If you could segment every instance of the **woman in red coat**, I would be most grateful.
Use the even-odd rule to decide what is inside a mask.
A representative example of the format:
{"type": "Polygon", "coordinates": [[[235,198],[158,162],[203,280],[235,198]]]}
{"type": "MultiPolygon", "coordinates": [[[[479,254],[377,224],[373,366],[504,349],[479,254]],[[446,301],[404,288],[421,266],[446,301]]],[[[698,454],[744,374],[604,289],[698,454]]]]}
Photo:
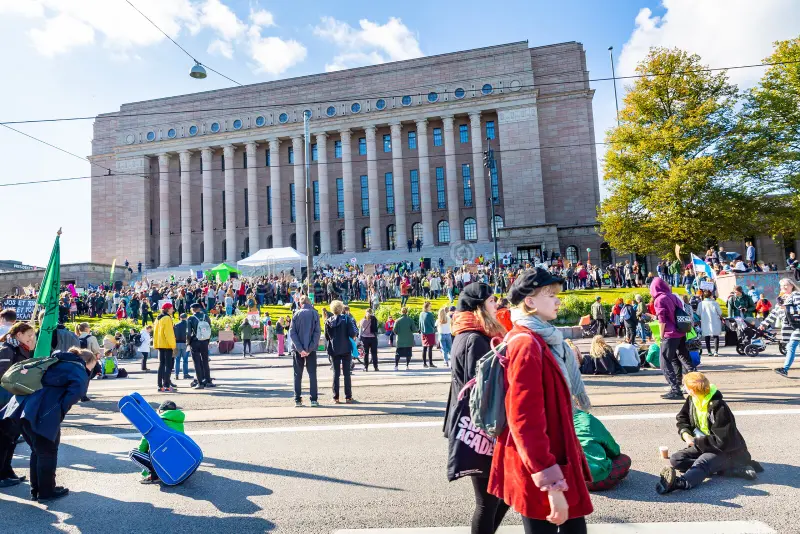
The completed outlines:
{"type": "Polygon", "coordinates": [[[586,534],[585,518],[593,509],[586,483],[591,480],[591,474],[573,426],[572,396],[563,371],[544,339],[526,324],[551,321],[556,318],[560,302],[557,296],[564,281],[541,268],[524,272],[515,282],[509,292],[510,301],[519,308],[520,315],[508,337],[510,341],[506,353],[506,397],[507,427],[496,441],[489,482],[489,492],[503,500],[522,515],[526,534],[554,533],[571,534],[586,534]]]}

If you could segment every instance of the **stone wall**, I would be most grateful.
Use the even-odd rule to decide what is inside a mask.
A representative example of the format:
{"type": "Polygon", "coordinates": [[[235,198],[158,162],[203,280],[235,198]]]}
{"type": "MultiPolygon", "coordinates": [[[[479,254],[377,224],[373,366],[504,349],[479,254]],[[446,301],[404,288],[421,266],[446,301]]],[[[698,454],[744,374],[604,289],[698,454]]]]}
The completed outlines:
{"type": "MultiPolygon", "coordinates": [[[[87,284],[98,285],[102,283],[109,283],[110,277],[111,265],[92,263],[62,264],[60,271],[61,280],[63,284],[72,283],[77,287],[87,288],[87,284]]],[[[41,284],[45,270],[40,269],[29,271],[5,272],[0,273],[0,295],[21,293],[24,287],[31,285],[35,287],[41,284]]],[[[123,265],[119,265],[115,270],[114,279],[124,281],[128,279],[123,265]]]]}

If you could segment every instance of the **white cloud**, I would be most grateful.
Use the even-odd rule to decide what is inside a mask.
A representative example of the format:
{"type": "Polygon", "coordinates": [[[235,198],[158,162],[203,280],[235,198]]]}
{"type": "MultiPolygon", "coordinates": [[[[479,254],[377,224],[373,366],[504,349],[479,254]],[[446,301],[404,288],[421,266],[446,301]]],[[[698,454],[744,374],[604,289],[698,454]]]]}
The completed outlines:
{"type": "Polygon", "coordinates": [[[0,14],[7,14],[20,15],[33,18],[38,17],[42,17],[44,14],[44,8],[42,4],[31,0],[24,1],[16,0],[0,0],[0,14]]]}
{"type": "Polygon", "coordinates": [[[232,59],[233,55],[233,48],[232,43],[218,39],[211,42],[207,50],[208,53],[214,55],[220,55],[228,59],[232,59]]]}
{"type": "Polygon", "coordinates": [[[330,71],[372,64],[416,58],[424,55],[419,45],[418,38],[399,18],[391,17],[384,25],[364,19],[359,20],[359,29],[354,28],[345,22],[329,17],[321,17],[321,23],[313,28],[314,34],[335,44],[339,51],[330,63],[326,64],[326,70],[330,71]]]}
{"type": "Polygon", "coordinates": [[[256,62],[255,71],[259,73],[265,73],[273,75],[280,75],[288,69],[306,58],[307,51],[304,45],[295,40],[286,40],[272,36],[265,37],[261,35],[260,27],[253,25],[248,33],[250,56],[256,62]]]}
{"type": "Polygon", "coordinates": [[[200,5],[199,14],[196,27],[202,28],[206,27],[215,30],[224,40],[231,40],[241,36],[247,31],[247,25],[241,21],[233,11],[219,0],[206,0],[200,5]]]}
{"type": "Polygon", "coordinates": [[[268,27],[275,26],[274,17],[272,13],[265,10],[260,10],[254,11],[251,9],[250,15],[250,19],[253,24],[259,26],[268,27]]]}
{"type": "Polygon", "coordinates": [[[53,57],[74,47],[94,43],[94,31],[91,26],[68,15],[60,15],[45,21],[43,28],[31,30],[30,36],[38,52],[47,57],[53,57]]]}

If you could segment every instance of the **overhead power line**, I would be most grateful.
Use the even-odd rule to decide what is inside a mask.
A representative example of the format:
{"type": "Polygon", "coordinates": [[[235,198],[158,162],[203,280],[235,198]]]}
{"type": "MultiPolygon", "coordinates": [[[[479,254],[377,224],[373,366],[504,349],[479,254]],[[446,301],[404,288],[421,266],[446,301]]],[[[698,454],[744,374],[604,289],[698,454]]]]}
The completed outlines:
{"type": "MultiPolygon", "coordinates": [[[[8,125],[38,123],[113,119],[117,119],[121,117],[135,117],[213,112],[224,112],[253,110],[276,109],[294,106],[307,106],[320,104],[343,103],[366,98],[401,98],[405,96],[420,97],[425,97],[428,93],[403,93],[391,94],[376,92],[366,94],[343,96],[334,99],[291,101],[261,105],[217,107],[156,111],[147,111],[132,113],[118,113],[110,117],[87,116],[81,116],[11,121],[0,122],[0,125],[8,125]]],[[[659,76],[678,76],[695,73],[723,71],[750,68],[765,67],[800,63],[800,60],[782,62],[749,64],[681,71],[650,73],[633,75],[559,81],[555,82],[536,82],[532,84],[522,84],[514,88],[536,88],[548,86],[635,79],[659,76]]],[[[555,76],[576,73],[583,73],[583,70],[571,70],[554,73],[549,73],[539,76],[555,76]]],[[[471,78],[467,80],[452,80],[429,85],[453,84],[475,79],[471,78]]],[[[389,91],[403,91],[407,89],[417,89],[421,86],[417,85],[409,88],[394,88],[389,91]]],[[[449,95],[455,94],[455,90],[445,90],[436,93],[449,95]]],[[[503,75],[527,73],[532,71],[525,70],[507,73],[503,75]]]]}
{"type": "Polygon", "coordinates": [[[206,68],[219,75],[236,84],[242,86],[242,84],[223,74],[207,65],[202,63],[198,60],[184,48],[179,43],[160,28],[157,24],[138,8],[129,0],[125,0],[129,5],[141,15],[182,51],[196,63],[206,68]]]}

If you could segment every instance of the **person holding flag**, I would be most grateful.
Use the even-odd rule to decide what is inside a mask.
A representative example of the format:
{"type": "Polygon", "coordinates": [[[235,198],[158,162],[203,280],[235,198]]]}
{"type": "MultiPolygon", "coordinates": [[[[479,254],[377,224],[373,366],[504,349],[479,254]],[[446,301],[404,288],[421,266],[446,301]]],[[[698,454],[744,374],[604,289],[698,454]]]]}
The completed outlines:
{"type": "Polygon", "coordinates": [[[691,256],[692,261],[692,265],[696,275],[698,275],[704,272],[708,280],[714,280],[715,276],[714,272],[710,266],[702,259],[692,253],[691,256]]]}

